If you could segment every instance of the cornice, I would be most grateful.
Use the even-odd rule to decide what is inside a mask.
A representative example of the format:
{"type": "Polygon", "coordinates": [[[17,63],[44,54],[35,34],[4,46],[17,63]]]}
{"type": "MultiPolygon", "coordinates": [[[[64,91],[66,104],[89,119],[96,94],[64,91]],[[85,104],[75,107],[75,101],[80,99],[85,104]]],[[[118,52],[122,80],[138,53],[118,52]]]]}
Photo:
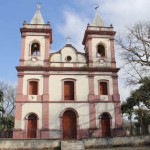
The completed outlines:
{"type": "Polygon", "coordinates": [[[85,45],[86,40],[88,35],[97,35],[95,34],[100,35],[108,35],[113,36],[117,33],[114,31],[96,31],[90,30],[86,30],[84,36],[82,44],[85,45]]]}
{"type": "Polygon", "coordinates": [[[49,67],[41,66],[36,66],[38,67],[34,66],[17,66],[16,68],[18,72],[23,71],[48,71],[46,72],[51,71],[73,71],[88,72],[111,72],[116,73],[121,69],[117,68],[107,68],[91,67],[51,67],[47,66],[49,67]]]}
{"type": "Polygon", "coordinates": [[[52,29],[51,28],[47,29],[31,28],[21,28],[20,30],[22,37],[24,37],[25,39],[26,34],[24,33],[30,32],[43,33],[47,33],[50,35],[45,35],[47,39],[48,37],[50,41],[51,44],[53,40],[52,39],[52,29]]]}
{"type": "Polygon", "coordinates": [[[52,31],[51,27],[50,29],[46,29],[32,28],[22,28],[20,29],[21,33],[26,32],[32,32],[45,33],[51,33],[52,31]]]}

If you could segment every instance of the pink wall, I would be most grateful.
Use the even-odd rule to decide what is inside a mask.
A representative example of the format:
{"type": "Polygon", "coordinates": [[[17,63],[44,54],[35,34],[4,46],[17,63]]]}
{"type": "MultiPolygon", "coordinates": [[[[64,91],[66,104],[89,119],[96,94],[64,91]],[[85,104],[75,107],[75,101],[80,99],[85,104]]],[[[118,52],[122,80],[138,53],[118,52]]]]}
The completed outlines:
{"type": "Polygon", "coordinates": [[[21,120],[22,116],[22,103],[15,103],[16,107],[15,108],[15,126],[13,134],[13,138],[22,138],[21,122],[22,118],[21,120]],[[18,126],[19,123],[19,128],[18,126]]]}
{"type": "Polygon", "coordinates": [[[26,33],[22,34],[22,44],[21,51],[20,62],[20,66],[24,65],[24,61],[25,49],[25,42],[26,34],[24,34],[26,33]]]}

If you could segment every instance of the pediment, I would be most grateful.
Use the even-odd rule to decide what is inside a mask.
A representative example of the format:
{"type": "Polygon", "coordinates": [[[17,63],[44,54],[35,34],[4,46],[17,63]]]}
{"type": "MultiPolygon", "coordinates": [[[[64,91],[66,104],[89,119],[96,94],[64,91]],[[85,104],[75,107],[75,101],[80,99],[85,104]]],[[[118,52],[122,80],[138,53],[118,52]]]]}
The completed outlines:
{"type": "Polygon", "coordinates": [[[68,44],[61,49],[59,50],[61,51],[56,52],[51,54],[50,61],[51,62],[61,62],[72,63],[70,62],[74,63],[78,63],[76,62],[81,63],[79,62],[85,63],[86,61],[85,53],[80,53],[82,52],[76,51],[78,50],[74,48],[71,44],[68,44]]]}

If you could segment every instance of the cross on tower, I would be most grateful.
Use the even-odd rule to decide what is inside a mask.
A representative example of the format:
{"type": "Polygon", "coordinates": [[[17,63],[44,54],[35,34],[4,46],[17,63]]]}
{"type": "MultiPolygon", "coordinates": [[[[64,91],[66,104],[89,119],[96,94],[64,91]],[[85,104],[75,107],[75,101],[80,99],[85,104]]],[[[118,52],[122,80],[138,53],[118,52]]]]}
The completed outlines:
{"type": "Polygon", "coordinates": [[[67,44],[70,44],[71,37],[69,36],[66,37],[67,41],[67,44]]]}
{"type": "Polygon", "coordinates": [[[37,3],[37,9],[40,10],[41,6],[41,4],[39,3],[37,3]]]}

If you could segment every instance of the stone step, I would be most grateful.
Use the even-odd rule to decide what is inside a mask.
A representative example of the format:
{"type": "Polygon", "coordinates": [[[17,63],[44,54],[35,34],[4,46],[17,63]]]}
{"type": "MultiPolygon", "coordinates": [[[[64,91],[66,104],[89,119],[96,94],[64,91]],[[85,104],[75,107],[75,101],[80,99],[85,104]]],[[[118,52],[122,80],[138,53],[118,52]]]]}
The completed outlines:
{"type": "Polygon", "coordinates": [[[69,140],[67,141],[61,141],[61,150],[85,150],[84,145],[82,141],[73,140],[69,140]]]}

